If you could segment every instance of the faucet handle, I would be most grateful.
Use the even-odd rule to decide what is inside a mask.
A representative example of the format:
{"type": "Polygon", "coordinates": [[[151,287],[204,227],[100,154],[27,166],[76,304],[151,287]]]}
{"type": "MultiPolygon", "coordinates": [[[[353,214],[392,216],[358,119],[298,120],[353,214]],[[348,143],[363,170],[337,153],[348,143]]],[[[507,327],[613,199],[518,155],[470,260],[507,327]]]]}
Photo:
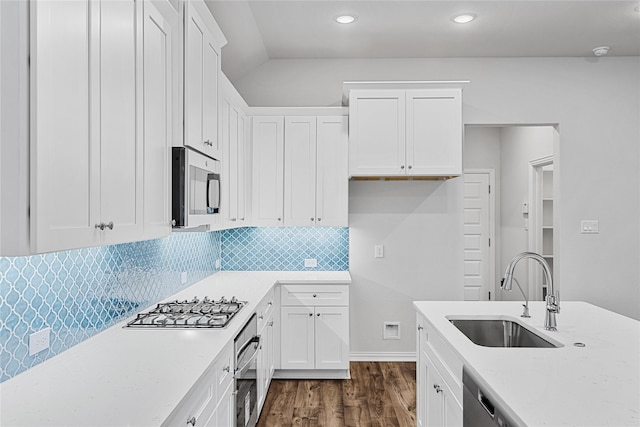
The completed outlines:
{"type": "Polygon", "coordinates": [[[553,294],[551,294],[547,295],[547,310],[555,313],[559,313],[560,311],[560,307],[559,303],[560,299],[559,295],[559,291],[557,291],[553,294]]]}

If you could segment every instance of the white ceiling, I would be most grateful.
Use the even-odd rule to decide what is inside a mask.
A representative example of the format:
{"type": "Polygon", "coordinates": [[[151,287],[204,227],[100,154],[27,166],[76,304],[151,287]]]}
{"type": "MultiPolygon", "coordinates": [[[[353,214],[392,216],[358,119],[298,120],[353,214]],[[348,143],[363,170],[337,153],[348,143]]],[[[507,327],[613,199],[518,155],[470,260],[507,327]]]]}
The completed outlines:
{"type": "Polygon", "coordinates": [[[599,46],[611,46],[609,56],[640,56],[640,14],[634,9],[640,5],[640,1],[521,1],[517,0],[487,1],[376,0],[340,1],[286,0],[280,1],[206,0],[229,42],[223,49],[223,69],[233,82],[268,59],[349,58],[437,58],[464,57],[570,57],[593,56],[592,49],[599,46]],[[462,12],[475,13],[478,19],[468,24],[460,25],[451,21],[451,17],[462,12]],[[352,14],[358,17],[354,24],[340,25],[333,20],[340,14],[352,14]]]}

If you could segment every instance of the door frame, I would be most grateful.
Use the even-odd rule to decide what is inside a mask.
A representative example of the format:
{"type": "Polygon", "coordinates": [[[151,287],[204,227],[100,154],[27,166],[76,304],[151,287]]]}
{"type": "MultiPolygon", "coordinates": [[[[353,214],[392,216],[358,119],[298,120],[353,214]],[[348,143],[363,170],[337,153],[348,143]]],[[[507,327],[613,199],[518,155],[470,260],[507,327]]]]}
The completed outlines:
{"type": "MultiPolygon", "coordinates": [[[[543,208],[542,200],[543,196],[542,180],[543,176],[543,167],[550,165],[554,165],[554,156],[550,155],[529,162],[529,204],[528,247],[529,251],[542,254],[543,248],[542,224],[543,220],[542,212],[543,208]]],[[[541,287],[531,285],[540,283],[542,279],[539,268],[529,268],[529,276],[528,299],[536,301],[542,301],[542,292],[541,287]]],[[[554,169],[554,182],[556,173],[554,169]]],[[[555,183],[554,185],[554,196],[555,194],[555,183]]],[[[556,208],[554,200],[554,210],[556,208]]]]}
{"type": "Polygon", "coordinates": [[[463,171],[463,176],[467,174],[484,174],[488,175],[490,188],[489,197],[489,238],[491,243],[489,247],[488,254],[489,272],[487,280],[488,280],[488,290],[491,294],[491,301],[495,301],[497,296],[496,287],[496,253],[499,253],[499,248],[497,249],[498,242],[495,235],[496,225],[496,202],[495,198],[496,192],[496,188],[495,169],[485,168],[465,168],[463,171]]]}

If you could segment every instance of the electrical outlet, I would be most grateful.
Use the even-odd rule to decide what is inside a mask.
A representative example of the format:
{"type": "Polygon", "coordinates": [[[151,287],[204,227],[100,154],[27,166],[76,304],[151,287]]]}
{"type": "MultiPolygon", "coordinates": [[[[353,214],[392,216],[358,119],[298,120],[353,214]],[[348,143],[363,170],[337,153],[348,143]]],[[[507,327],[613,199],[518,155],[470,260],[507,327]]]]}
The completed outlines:
{"type": "Polygon", "coordinates": [[[187,272],[182,272],[181,275],[181,284],[185,284],[187,281],[187,272]]]}
{"type": "Polygon", "coordinates": [[[581,233],[584,234],[598,234],[599,232],[599,221],[597,220],[582,220],[581,223],[581,233]]]}
{"type": "Polygon", "coordinates": [[[46,328],[42,330],[34,333],[29,336],[29,355],[31,356],[36,354],[49,348],[50,344],[50,328],[46,328]]]}
{"type": "Polygon", "coordinates": [[[221,269],[221,259],[217,258],[219,259],[216,259],[215,264],[215,268],[219,270],[221,269]]]}
{"type": "Polygon", "coordinates": [[[304,262],[304,267],[307,268],[313,268],[317,267],[317,259],[305,259],[304,262]]]}

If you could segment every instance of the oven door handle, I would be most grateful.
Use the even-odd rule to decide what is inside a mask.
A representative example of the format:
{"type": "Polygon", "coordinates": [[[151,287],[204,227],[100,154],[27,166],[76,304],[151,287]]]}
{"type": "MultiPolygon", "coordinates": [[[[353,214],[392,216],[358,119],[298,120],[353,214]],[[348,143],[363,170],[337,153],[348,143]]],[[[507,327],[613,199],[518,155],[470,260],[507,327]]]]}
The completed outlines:
{"type": "Polygon", "coordinates": [[[245,369],[254,361],[258,354],[258,345],[260,341],[260,337],[261,336],[257,335],[243,345],[238,354],[239,355],[243,354],[246,350],[251,344],[256,344],[255,350],[247,362],[240,368],[236,368],[234,377],[238,377],[238,374],[244,372],[245,369]]]}

